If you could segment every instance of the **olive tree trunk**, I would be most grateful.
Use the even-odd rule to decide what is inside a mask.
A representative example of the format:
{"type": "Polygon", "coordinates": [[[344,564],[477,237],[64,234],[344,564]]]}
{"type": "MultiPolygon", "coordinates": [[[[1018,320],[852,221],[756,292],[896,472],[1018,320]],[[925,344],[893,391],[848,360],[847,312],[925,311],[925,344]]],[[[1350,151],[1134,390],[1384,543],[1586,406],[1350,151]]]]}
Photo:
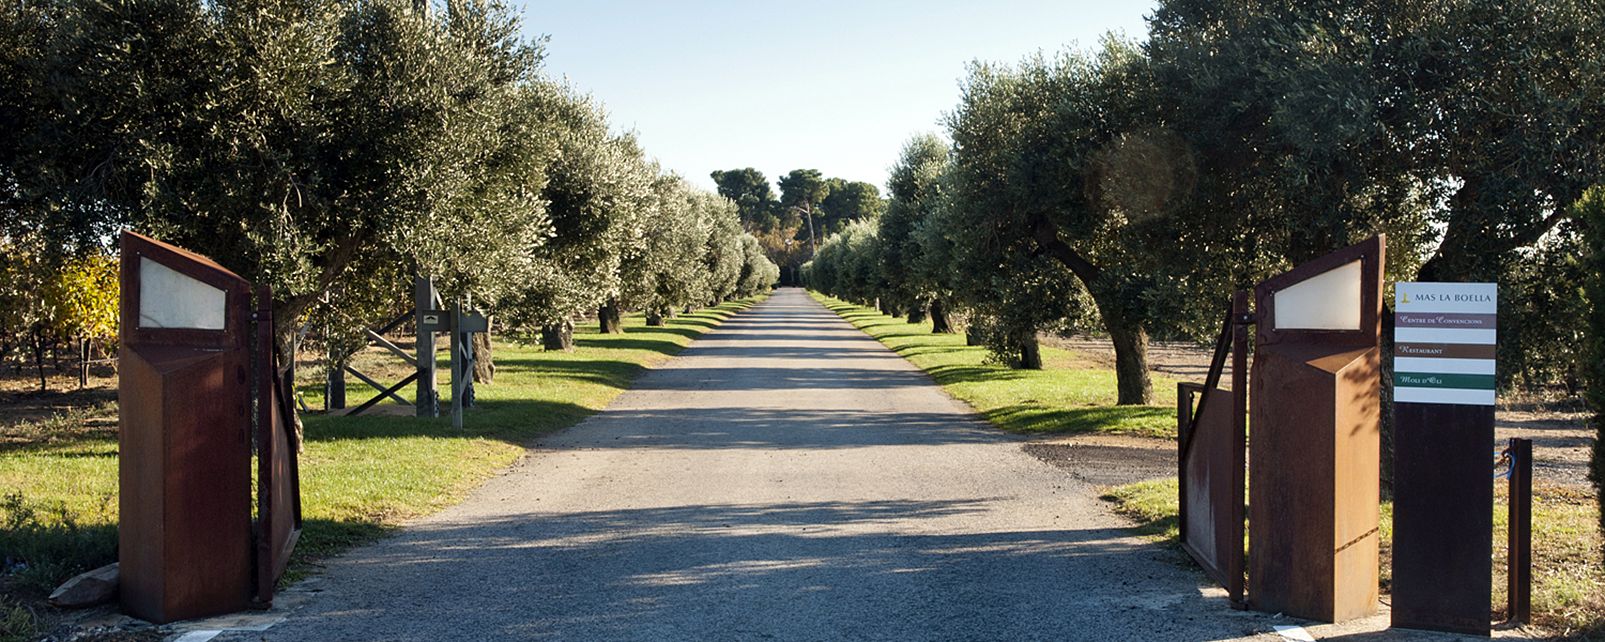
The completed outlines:
{"type": "Polygon", "coordinates": [[[907,314],[907,322],[911,324],[923,323],[926,319],[927,304],[923,300],[915,299],[909,307],[907,314]]]}
{"type": "Polygon", "coordinates": [[[1041,370],[1043,366],[1040,350],[1040,346],[1036,337],[1033,335],[1024,338],[1020,341],[1019,368],[1022,369],[1041,370]]]}
{"type": "Polygon", "coordinates": [[[542,346],[545,350],[570,352],[574,350],[573,325],[572,320],[565,320],[561,322],[542,326],[541,335],[542,346]]]}
{"type": "Polygon", "coordinates": [[[472,376],[475,383],[488,385],[493,383],[495,372],[495,367],[492,356],[492,340],[489,332],[478,332],[472,334],[473,361],[473,371],[472,376]]]}
{"type": "Polygon", "coordinates": [[[1148,336],[1144,327],[1139,324],[1126,324],[1106,321],[1106,328],[1114,345],[1118,395],[1117,405],[1144,405],[1152,402],[1152,386],[1146,359],[1148,336]]]}
{"type": "Polygon", "coordinates": [[[623,334],[620,304],[617,297],[610,297],[598,310],[599,331],[604,334],[623,334]]]}
{"type": "Polygon", "coordinates": [[[978,328],[972,323],[966,327],[965,335],[966,339],[966,346],[982,346],[986,345],[984,335],[983,337],[978,328]]]}
{"type": "Polygon", "coordinates": [[[1146,363],[1148,340],[1146,329],[1141,318],[1129,318],[1122,308],[1126,294],[1106,286],[1102,268],[1087,260],[1059,238],[1056,226],[1046,218],[1035,221],[1033,235],[1039,248],[1068,268],[1082,283],[1090,293],[1114,345],[1115,352],[1118,396],[1117,405],[1144,405],[1152,402],[1152,386],[1146,363]]]}
{"type": "Polygon", "coordinates": [[[946,334],[951,333],[955,331],[951,323],[945,306],[940,298],[935,298],[931,300],[929,312],[933,327],[932,333],[946,334]]]}

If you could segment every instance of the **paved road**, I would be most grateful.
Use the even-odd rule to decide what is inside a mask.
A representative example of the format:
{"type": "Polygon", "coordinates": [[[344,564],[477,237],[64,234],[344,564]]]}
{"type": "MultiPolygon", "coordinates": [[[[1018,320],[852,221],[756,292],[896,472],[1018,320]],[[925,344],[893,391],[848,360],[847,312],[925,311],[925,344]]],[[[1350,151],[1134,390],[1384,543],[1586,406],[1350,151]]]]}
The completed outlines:
{"type": "Polygon", "coordinates": [[[1263,633],[1278,619],[1232,611],[1178,555],[1131,537],[1097,500],[1095,490],[1021,451],[1021,441],[986,427],[910,365],[796,290],[782,290],[767,302],[729,321],[661,368],[649,373],[604,412],[546,441],[515,468],[484,486],[465,503],[333,562],[325,575],[297,588],[305,602],[271,631],[233,639],[299,640],[592,639],[690,640],[823,639],[1000,639],[1214,640],[1263,633]]]}

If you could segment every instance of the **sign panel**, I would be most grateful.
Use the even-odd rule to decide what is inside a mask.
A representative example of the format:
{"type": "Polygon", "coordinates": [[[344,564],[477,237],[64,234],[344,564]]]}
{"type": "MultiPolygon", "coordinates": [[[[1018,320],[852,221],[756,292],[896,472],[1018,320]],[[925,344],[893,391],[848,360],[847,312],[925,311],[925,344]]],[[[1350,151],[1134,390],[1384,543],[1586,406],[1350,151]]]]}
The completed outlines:
{"type": "Polygon", "coordinates": [[[419,331],[428,332],[444,332],[450,330],[449,311],[445,310],[430,310],[421,310],[419,317],[419,331]]]}
{"type": "Polygon", "coordinates": [[[1492,283],[1396,283],[1395,322],[1394,401],[1401,403],[1414,403],[1491,406],[1495,404],[1495,349],[1497,337],[1497,285],[1492,283]]]}

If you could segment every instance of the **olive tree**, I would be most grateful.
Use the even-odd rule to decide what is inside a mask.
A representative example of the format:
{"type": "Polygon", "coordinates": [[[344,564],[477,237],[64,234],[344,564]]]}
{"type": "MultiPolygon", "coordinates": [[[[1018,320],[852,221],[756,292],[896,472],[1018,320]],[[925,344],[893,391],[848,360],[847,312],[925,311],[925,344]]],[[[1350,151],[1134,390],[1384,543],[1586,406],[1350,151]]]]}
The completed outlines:
{"type": "Polygon", "coordinates": [[[736,294],[739,287],[745,257],[743,239],[748,236],[742,229],[737,204],[720,195],[700,190],[694,190],[693,206],[705,224],[704,252],[700,258],[700,263],[705,273],[706,287],[702,300],[690,302],[714,305],[724,302],[736,294]]]}
{"type": "Polygon", "coordinates": [[[548,106],[557,140],[557,151],[542,194],[555,230],[545,242],[530,249],[527,259],[528,267],[516,293],[501,307],[511,323],[527,332],[539,329],[543,346],[553,350],[571,350],[574,317],[597,308],[621,291],[620,269],[624,259],[644,239],[647,209],[653,204],[656,169],[646,162],[632,137],[610,135],[603,113],[589,98],[564,90],[548,106]]]}
{"type": "Polygon", "coordinates": [[[753,296],[769,290],[780,280],[780,268],[775,262],[769,259],[758,239],[748,233],[743,233],[740,237],[742,261],[734,295],[744,297],[753,296]]]}
{"type": "Polygon", "coordinates": [[[642,253],[624,266],[623,306],[645,312],[648,326],[658,326],[677,309],[705,299],[709,291],[708,276],[703,259],[712,224],[698,210],[699,200],[694,190],[676,175],[664,175],[653,182],[653,203],[647,223],[642,253]]]}
{"type": "Polygon", "coordinates": [[[918,230],[932,221],[934,210],[942,204],[941,188],[948,163],[948,146],[933,133],[912,137],[904,146],[900,159],[892,168],[888,184],[890,197],[886,212],[880,219],[881,269],[888,295],[896,298],[907,306],[909,323],[922,323],[928,310],[933,326],[933,332],[943,333],[952,331],[947,315],[950,288],[944,274],[940,276],[920,270],[926,249],[918,230]]]}
{"type": "MultiPolygon", "coordinates": [[[[520,276],[523,259],[552,232],[540,193],[552,140],[541,124],[540,45],[522,39],[515,16],[499,2],[453,3],[439,15],[420,10],[409,0],[339,3],[320,0],[153,1],[147,2],[41,2],[43,18],[24,31],[46,32],[16,88],[31,93],[7,104],[33,109],[20,154],[7,154],[7,233],[44,233],[51,249],[102,245],[120,229],[136,229],[209,255],[253,282],[272,286],[281,362],[291,363],[292,332],[337,285],[406,290],[388,279],[398,272],[435,275],[453,296],[501,297],[520,276]],[[365,270],[373,265],[401,266],[400,270],[365,270]]],[[[5,20],[33,18],[7,7],[5,20]]]]}
{"type": "Polygon", "coordinates": [[[960,105],[948,122],[954,143],[952,223],[959,257],[969,268],[959,270],[961,294],[998,325],[992,334],[1020,348],[1022,365],[1033,367],[1035,333],[1047,324],[1076,315],[1082,291],[1096,308],[1103,329],[1114,343],[1119,404],[1146,404],[1153,398],[1145,351],[1156,304],[1168,299],[1160,292],[1172,282],[1163,271],[1177,202],[1187,195],[1194,169],[1187,154],[1176,154],[1169,135],[1154,128],[1153,105],[1157,103],[1146,59],[1133,45],[1110,38],[1097,51],[1030,57],[1017,66],[972,65],[960,105]]]}
{"type": "MultiPolygon", "coordinates": [[[[1187,216],[1206,245],[1194,242],[1178,259],[1193,258],[1192,272],[1233,275],[1195,288],[1223,300],[1225,292],[1380,231],[1389,234],[1388,277],[1398,280],[1492,280],[1539,283],[1564,279],[1564,265],[1542,259],[1574,232],[1565,227],[1570,205],[1596,178],[1605,139],[1601,138],[1603,16],[1588,3],[1571,1],[1509,5],[1481,0],[1434,3],[1359,4],[1336,2],[1213,3],[1196,0],[1166,0],[1153,14],[1147,46],[1163,96],[1161,113],[1206,168],[1187,216]]],[[[1544,306],[1544,288],[1514,287],[1507,314],[1544,306]]],[[[1530,352],[1502,342],[1501,361],[1518,366],[1501,373],[1542,370],[1530,352]]],[[[1522,325],[1576,317],[1550,314],[1526,319],[1522,325]]],[[[1578,324],[1573,320],[1553,323],[1552,334],[1578,324]]]]}

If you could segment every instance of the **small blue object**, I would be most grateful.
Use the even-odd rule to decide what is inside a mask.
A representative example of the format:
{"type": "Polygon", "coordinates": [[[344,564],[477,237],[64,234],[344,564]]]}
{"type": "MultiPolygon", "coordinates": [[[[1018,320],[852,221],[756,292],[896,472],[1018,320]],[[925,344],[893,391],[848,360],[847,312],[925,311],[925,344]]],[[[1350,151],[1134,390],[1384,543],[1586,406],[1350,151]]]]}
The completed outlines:
{"type": "Polygon", "coordinates": [[[1514,454],[1509,448],[1502,450],[1496,450],[1494,454],[1495,456],[1493,479],[1497,480],[1502,478],[1509,479],[1513,473],[1515,467],[1514,454]]]}

